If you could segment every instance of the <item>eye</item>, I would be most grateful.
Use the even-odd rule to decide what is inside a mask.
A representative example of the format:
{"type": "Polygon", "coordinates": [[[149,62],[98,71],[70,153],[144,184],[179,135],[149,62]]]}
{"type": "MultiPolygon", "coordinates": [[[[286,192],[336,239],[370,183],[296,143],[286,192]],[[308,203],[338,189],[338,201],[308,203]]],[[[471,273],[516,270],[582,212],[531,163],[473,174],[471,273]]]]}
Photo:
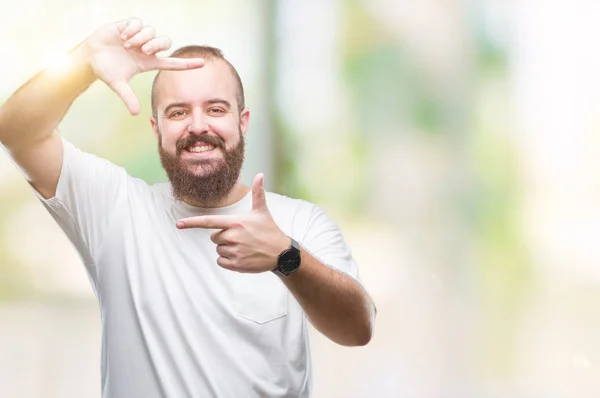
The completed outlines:
{"type": "Polygon", "coordinates": [[[208,114],[210,115],[217,116],[221,116],[227,113],[225,109],[216,107],[217,108],[211,108],[208,110],[208,114]]]}
{"type": "Polygon", "coordinates": [[[187,114],[187,112],[183,110],[175,110],[169,114],[169,118],[176,119],[180,119],[186,116],[187,114]]]}

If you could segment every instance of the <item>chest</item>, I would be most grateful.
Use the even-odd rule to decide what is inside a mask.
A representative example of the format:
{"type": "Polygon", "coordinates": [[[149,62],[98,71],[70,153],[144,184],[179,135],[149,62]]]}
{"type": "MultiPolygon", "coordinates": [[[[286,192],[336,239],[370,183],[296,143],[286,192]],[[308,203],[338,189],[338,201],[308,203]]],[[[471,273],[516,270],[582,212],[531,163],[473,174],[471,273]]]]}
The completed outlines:
{"type": "Polygon", "coordinates": [[[158,322],[180,318],[196,326],[207,322],[217,324],[253,327],[284,319],[287,314],[289,292],[277,276],[269,272],[258,274],[243,274],[221,268],[217,263],[216,245],[210,240],[211,231],[202,229],[180,230],[175,227],[175,220],[167,214],[155,214],[142,218],[133,216],[125,217],[112,232],[107,243],[111,249],[103,253],[99,266],[101,290],[106,303],[118,308],[125,302],[131,302],[129,310],[139,316],[152,318],[158,322]]]}

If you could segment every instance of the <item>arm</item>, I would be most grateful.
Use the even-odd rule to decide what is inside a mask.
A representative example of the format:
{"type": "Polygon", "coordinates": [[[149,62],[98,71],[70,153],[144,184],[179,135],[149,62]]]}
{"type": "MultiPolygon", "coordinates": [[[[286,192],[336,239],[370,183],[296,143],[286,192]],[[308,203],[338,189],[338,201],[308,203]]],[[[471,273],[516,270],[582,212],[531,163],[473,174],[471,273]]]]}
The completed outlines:
{"type": "Polygon", "coordinates": [[[62,119],[75,99],[89,87],[96,79],[100,79],[121,97],[133,115],[139,112],[139,102],[129,85],[129,80],[141,72],[160,69],[179,70],[201,67],[205,62],[200,59],[157,58],[155,54],[170,47],[170,40],[165,37],[156,39],[153,28],[143,26],[142,22],[136,18],[106,25],[99,29],[69,54],[68,65],[65,69],[48,70],[41,72],[16,91],[0,109],[0,141],[7,149],[30,183],[47,199],[55,195],[63,160],[63,147],[57,128],[62,119]]]}
{"type": "Polygon", "coordinates": [[[0,141],[7,149],[10,155],[21,168],[26,178],[46,199],[54,195],[59,178],[62,164],[63,148],[57,129],[58,125],[75,99],[93,83],[95,76],[84,60],[80,45],[70,55],[70,73],[54,73],[51,69],[38,74],[16,91],[0,109],[0,141]]]}
{"type": "Polygon", "coordinates": [[[358,282],[349,276],[322,263],[302,248],[301,253],[301,265],[297,271],[287,276],[281,275],[281,279],[300,304],[314,327],[333,341],[339,344],[347,346],[360,346],[365,345],[371,340],[376,310],[374,303],[358,282]]]}
{"type": "MultiPolygon", "coordinates": [[[[301,267],[294,273],[280,278],[297,300],[316,329],[338,344],[350,346],[365,345],[371,340],[376,310],[373,302],[355,279],[345,273],[323,264],[306,250],[301,249],[301,267]]],[[[192,228],[218,229],[211,235],[211,239],[217,246],[217,253],[221,256],[216,260],[219,266],[233,271],[255,273],[275,270],[279,254],[290,247],[290,239],[279,228],[274,221],[267,207],[264,190],[263,177],[260,173],[254,178],[252,187],[253,199],[251,214],[242,216],[227,215],[190,217],[178,221],[176,225],[179,229],[192,228]]],[[[338,228],[320,211],[312,218],[307,239],[307,247],[318,257],[351,275],[357,276],[356,266],[338,228]]]]}

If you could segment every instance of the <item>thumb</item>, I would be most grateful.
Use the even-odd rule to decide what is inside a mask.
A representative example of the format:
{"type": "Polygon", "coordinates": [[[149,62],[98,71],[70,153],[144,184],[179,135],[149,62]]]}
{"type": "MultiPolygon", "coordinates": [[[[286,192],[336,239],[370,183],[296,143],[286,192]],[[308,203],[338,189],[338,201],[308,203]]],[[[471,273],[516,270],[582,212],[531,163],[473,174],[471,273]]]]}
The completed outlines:
{"type": "Polygon", "coordinates": [[[268,210],[266,200],[264,188],[264,174],[260,173],[254,177],[252,185],[252,211],[263,211],[268,210]]]}
{"type": "Polygon", "coordinates": [[[114,81],[108,84],[111,89],[122,99],[131,114],[134,115],[138,114],[140,110],[140,104],[138,99],[136,95],[131,87],[127,81],[121,80],[117,80],[119,81],[114,81]]]}

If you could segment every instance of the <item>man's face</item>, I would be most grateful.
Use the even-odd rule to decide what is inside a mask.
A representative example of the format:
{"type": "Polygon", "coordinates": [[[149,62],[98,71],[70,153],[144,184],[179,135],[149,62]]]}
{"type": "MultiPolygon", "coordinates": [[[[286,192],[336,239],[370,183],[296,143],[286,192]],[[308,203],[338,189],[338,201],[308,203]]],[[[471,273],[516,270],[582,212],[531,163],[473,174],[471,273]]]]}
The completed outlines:
{"type": "Polygon", "coordinates": [[[249,112],[246,108],[240,112],[236,99],[237,87],[236,80],[225,62],[218,60],[211,60],[202,68],[193,70],[173,72],[163,71],[157,83],[156,90],[157,105],[156,118],[151,119],[152,126],[158,138],[161,161],[172,183],[175,195],[181,199],[186,198],[199,202],[204,205],[213,205],[225,198],[238,179],[244,156],[244,140],[249,118],[249,112]]]}

